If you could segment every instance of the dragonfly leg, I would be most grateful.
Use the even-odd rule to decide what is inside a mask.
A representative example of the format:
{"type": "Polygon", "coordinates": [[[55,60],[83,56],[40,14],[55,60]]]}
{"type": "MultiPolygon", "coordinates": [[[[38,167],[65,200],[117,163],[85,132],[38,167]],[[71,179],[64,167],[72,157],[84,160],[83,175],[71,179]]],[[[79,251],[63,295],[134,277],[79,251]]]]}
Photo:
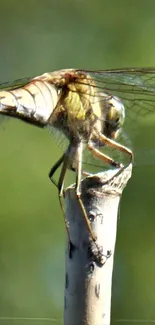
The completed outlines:
{"type": "Polygon", "coordinates": [[[56,182],[53,178],[53,176],[56,171],[60,166],[62,163],[64,159],[64,153],[60,158],[54,165],[54,167],[53,165],[49,173],[49,177],[53,184],[58,188],[58,184],[56,182]]]}
{"type": "MultiPolygon", "coordinates": [[[[100,144],[106,145],[110,147],[118,150],[126,154],[130,157],[130,163],[133,163],[134,158],[133,153],[130,149],[120,144],[113,140],[108,138],[104,135],[100,133],[99,136],[99,137],[100,144]]],[[[117,162],[110,157],[100,151],[101,150],[96,149],[93,143],[94,142],[89,141],[88,144],[88,148],[92,153],[95,156],[99,159],[110,165],[114,167],[123,168],[124,170],[125,166],[121,163],[117,162]]]]}
{"type": "Polygon", "coordinates": [[[131,150],[125,146],[122,145],[118,143],[114,140],[108,138],[104,135],[101,132],[99,135],[100,143],[106,144],[108,146],[118,150],[126,154],[130,157],[130,163],[133,163],[134,159],[134,156],[132,150],[131,150]]]}
{"type": "MultiPolygon", "coordinates": [[[[65,223],[65,225],[67,233],[69,243],[70,247],[70,254],[74,247],[70,239],[69,228],[68,224],[65,218],[65,211],[63,206],[63,202],[62,200],[64,192],[64,182],[67,170],[68,169],[70,165],[70,161],[72,152],[72,144],[70,144],[67,151],[66,152],[63,156],[63,158],[60,164],[59,165],[63,162],[63,163],[57,187],[58,187],[58,192],[60,205],[63,215],[65,223]]],[[[59,161],[60,163],[62,156],[59,161]]]]}
{"type": "MultiPolygon", "coordinates": [[[[92,175],[92,174],[84,170],[81,171],[83,172],[81,172],[83,176],[88,176],[92,175]]],[[[74,165],[70,165],[70,167],[68,169],[74,172],[76,172],[76,168],[74,167],[72,166],[74,165]]]]}
{"type": "MultiPolygon", "coordinates": [[[[75,166],[74,168],[73,163],[71,159],[71,155],[72,151],[71,152],[72,147],[72,143],[68,148],[67,152],[63,154],[60,158],[51,169],[49,173],[49,177],[52,182],[58,189],[60,206],[62,211],[65,223],[65,227],[67,232],[68,239],[70,247],[70,255],[74,247],[70,239],[69,228],[65,218],[65,213],[63,205],[62,197],[64,196],[64,182],[67,169],[74,171],[72,172],[77,172],[75,166]],[[58,185],[56,182],[53,178],[53,176],[56,171],[60,166],[63,163],[61,171],[59,178],[58,185]]],[[[83,174],[86,176],[90,174],[85,171],[82,171],[82,175],[83,174]]],[[[90,230],[91,233],[92,231],[89,223],[90,230]]],[[[87,220],[89,222],[88,217],[87,220]]]]}
{"type": "MultiPolygon", "coordinates": [[[[99,159],[112,166],[115,167],[120,168],[112,178],[111,180],[122,172],[127,166],[125,166],[121,163],[119,163],[114,160],[110,157],[101,152],[100,150],[96,149],[94,145],[93,146],[93,142],[89,141],[88,144],[88,148],[92,153],[95,156],[99,159]]],[[[130,163],[133,163],[134,158],[133,153],[130,149],[108,138],[102,134],[99,134],[100,143],[106,144],[108,146],[116,149],[130,156],[130,163]]],[[[111,179],[107,180],[110,181],[110,180],[111,179]]]]}
{"type": "Polygon", "coordinates": [[[66,229],[69,242],[70,244],[70,239],[69,230],[65,217],[65,213],[62,200],[62,196],[64,195],[64,180],[66,172],[68,167],[67,166],[68,161],[67,161],[69,158],[68,154],[64,153],[60,158],[54,165],[51,169],[49,173],[49,177],[53,184],[57,187],[59,195],[59,199],[60,205],[63,215],[65,223],[65,227],[66,229]],[[60,166],[62,164],[63,162],[63,164],[59,178],[58,184],[53,178],[53,176],[56,171],[60,166]]]}
{"type": "Polygon", "coordinates": [[[104,256],[102,252],[102,247],[99,247],[96,242],[97,238],[94,233],[91,227],[91,225],[85,208],[83,202],[81,198],[81,190],[80,188],[81,184],[82,166],[82,158],[83,146],[82,141],[79,146],[77,151],[78,155],[77,164],[76,185],[76,195],[80,206],[83,213],[86,224],[88,230],[92,240],[95,244],[96,248],[97,251],[93,253],[93,249],[92,252],[91,252],[96,262],[102,265],[106,262],[104,261],[103,260],[103,256],[104,256]]]}
{"type": "Polygon", "coordinates": [[[100,151],[101,150],[96,149],[92,142],[89,142],[88,144],[88,148],[92,153],[94,156],[108,164],[114,167],[116,167],[120,168],[124,167],[123,164],[121,164],[115,161],[110,157],[100,151]]]}
{"type": "MultiPolygon", "coordinates": [[[[82,170],[82,175],[84,176],[88,176],[92,175],[92,174],[84,170],[82,170]]],[[[71,165],[69,169],[74,172],[76,172],[76,168],[71,165]]]]}
{"type": "MultiPolygon", "coordinates": [[[[65,155],[64,153],[57,162],[52,167],[49,173],[49,175],[48,175],[52,183],[58,188],[58,184],[57,183],[54,179],[53,176],[56,171],[60,166],[63,163],[65,155]]],[[[76,168],[72,166],[74,165],[73,164],[69,164],[67,168],[72,171],[75,172],[76,172],[76,168]]],[[[91,174],[84,170],[82,170],[82,175],[87,176],[91,175],[91,174]]]]}

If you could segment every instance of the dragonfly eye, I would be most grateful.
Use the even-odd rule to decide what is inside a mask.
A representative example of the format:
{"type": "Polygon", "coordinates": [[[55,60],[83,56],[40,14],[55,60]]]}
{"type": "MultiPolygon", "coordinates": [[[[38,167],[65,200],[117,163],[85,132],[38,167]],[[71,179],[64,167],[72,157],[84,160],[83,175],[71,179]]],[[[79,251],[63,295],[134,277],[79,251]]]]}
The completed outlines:
{"type": "Polygon", "coordinates": [[[103,104],[102,111],[104,120],[103,127],[103,132],[107,137],[112,138],[116,138],[120,130],[124,123],[125,117],[125,109],[123,104],[119,98],[115,96],[110,96],[106,97],[104,102],[103,100],[103,104]]]}

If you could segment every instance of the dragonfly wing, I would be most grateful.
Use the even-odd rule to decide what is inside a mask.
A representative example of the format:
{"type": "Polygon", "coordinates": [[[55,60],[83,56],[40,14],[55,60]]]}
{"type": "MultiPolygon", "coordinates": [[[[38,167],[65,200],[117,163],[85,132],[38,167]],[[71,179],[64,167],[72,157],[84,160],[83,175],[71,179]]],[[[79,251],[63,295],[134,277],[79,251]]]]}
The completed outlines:
{"type": "Polygon", "coordinates": [[[18,79],[16,80],[4,83],[0,83],[0,90],[13,90],[24,86],[33,80],[33,78],[32,77],[28,77],[26,78],[18,79]]]}
{"type": "Polygon", "coordinates": [[[136,69],[132,68],[134,69],[111,70],[108,71],[91,73],[92,77],[95,81],[98,89],[106,93],[109,93],[120,98],[124,104],[126,111],[126,119],[125,121],[130,123],[130,120],[137,120],[142,118],[151,113],[155,113],[155,68],[145,69],[136,69]]]}
{"type": "MultiPolygon", "coordinates": [[[[155,163],[155,140],[153,144],[152,139],[153,135],[149,137],[148,131],[149,129],[149,123],[155,122],[155,68],[130,68],[128,69],[111,70],[97,71],[86,71],[90,76],[94,80],[96,89],[96,93],[101,92],[120,98],[125,108],[125,122],[123,126],[122,134],[120,136],[117,141],[125,145],[133,150],[135,154],[135,163],[137,160],[137,165],[142,164],[149,165],[155,163]],[[149,142],[152,142],[152,146],[153,147],[149,148],[146,133],[147,133],[149,138],[149,142]],[[145,156],[145,159],[142,158],[145,156]]],[[[117,160],[117,154],[116,150],[113,150],[114,155],[117,160]]],[[[100,97],[100,101],[105,100],[100,97]]],[[[118,157],[122,156],[119,152],[118,157]]]]}
{"type": "MultiPolygon", "coordinates": [[[[83,84],[90,81],[91,87],[94,86],[94,101],[100,101],[102,106],[102,101],[105,101],[104,96],[98,96],[99,93],[115,96],[119,97],[124,105],[125,109],[125,122],[122,132],[117,139],[117,141],[134,150],[136,154],[138,151],[138,146],[135,145],[135,138],[141,129],[141,122],[146,121],[146,117],[150,118],[152,113],[155,117],[155,68],[142,68],[144,69],[130,68],[132,69],[110,70],[98,71],[76,70],[71,69],[50,73],[45,73],[44,75],[34,78],[30,77],[30,78],[19,79],[13,82],[0,84],[0,97],[1,101],[0,110],[6,105],[5,98],[5,92],[15,95],[16,98],[11,97],[12,102],[15,107],[15,101],[18,101],[19,111],[20,115],[23,112],[28,114],[28,118],[32,119],[33,124],[35,124],[36,116],[34,120],[31,118],[34,117],[34,112],[39,112],[36,119],[42,122],[42,114],[45,119],[42,124],[48,121],[48,117],[56,105],[58,99],[57,86],[64,87],[64,76],[68,78],[76,76],[76,84],[83,84]],[[27,93],[26,101],[20,90],[25,87],[30,94],[29,99],[27,93]],[[38,89],[38,93],[34,92],[32,83],[35,82],[38,89]],[[81,74],[87,75],[87,78],[82,79],[78,78],[81,74]],[[42,87],[44,83],[44,91],[42,87]],[[55,83],[55,88],[52,83],[55,83]],[[95,82],[92,84],[92,80],[95,82]]],[[[112,156],[117,161],[124,159],[124,156],[119,151],[103,147],[102,150],[112,156]]],[[[141,132],[140,142],[138,143],[142,144],[140,152],[146,156],[146,159],[149,163],[149,155],[147,155],[147,145],[144,132],[141,132]]],[[[84,160],[89,164],[91,154],[90,156],[87,152],[86,156],[84,153],[84,160]]],[[[59,142],[62,149],[65,150],[66,146],[62,140],[57,142],[59,142]]],[[[97,160],[91,164],[97,165],[98,161],[97,160]]],[[[84,100],[85,93],[81,94],[84,100]]],[[[55,132],[51,132],[58,138],[55,132]]],[[[14,117],[18,117],[16,113],[14,117]]],[[[103,164],[101,161],[101,165],[103,168],[103,164]]],[[[75,82],[74,77],[72,82],[75,82]]]]}

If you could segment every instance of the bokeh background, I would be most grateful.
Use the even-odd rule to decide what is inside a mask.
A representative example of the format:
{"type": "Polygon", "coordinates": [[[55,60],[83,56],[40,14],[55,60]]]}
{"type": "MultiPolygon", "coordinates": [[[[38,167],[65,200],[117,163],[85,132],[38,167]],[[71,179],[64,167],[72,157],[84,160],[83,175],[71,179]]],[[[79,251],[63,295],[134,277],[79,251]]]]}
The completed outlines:
{"type": "MultiPolygon", "coordinates": [[[[38,129],[15,120],[11,120],[1,125],[0,134],[0,285],[0,325],[62,324],[64,292],[64,269],[65,231],[57,196],[57,192],[48,179],[48,172],[53,163],[59,158],[61,150],[49,135],[49,131],[38,129]]],[[[116,68],[136,66],[155,66],[155,0],[149,0],[73,0],[0,0],[0,78],[2,82],[28,76],[34,76],[44,72],[64,68],[78,68],[97,69],[116,68]]],[[[155,165],[152,159],[150,165],[135,167],[132,178],[124,192],[120,207],[113,284],[112,313],[112,325],[119,321],[123,324],[143,324],[155,321],[155,165]]],[[[155,139],[154,122],[152,118],[147,124],[141,127],[138,143],[142,144],[141,134],[145,139],[146,146],[155,148],[155,139]]]]}

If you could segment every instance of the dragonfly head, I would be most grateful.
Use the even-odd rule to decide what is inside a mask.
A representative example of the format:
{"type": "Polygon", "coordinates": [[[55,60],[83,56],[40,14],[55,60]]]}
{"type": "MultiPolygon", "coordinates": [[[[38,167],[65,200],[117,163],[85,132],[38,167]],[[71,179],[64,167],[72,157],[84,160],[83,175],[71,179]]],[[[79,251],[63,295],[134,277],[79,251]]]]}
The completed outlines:
{"type": "Polygon", "coordinates": [[[125,108],[122,102],[119,98],[115,96],[107,95],[103,94],[104,96],[104,100],[102,105],[102,117],[104,121],[102,125],[102,130],[103,134],[110,138],[114,139],[117,138],[118,135],[122,126],[123,126],[125,118],[125,108]]]}

